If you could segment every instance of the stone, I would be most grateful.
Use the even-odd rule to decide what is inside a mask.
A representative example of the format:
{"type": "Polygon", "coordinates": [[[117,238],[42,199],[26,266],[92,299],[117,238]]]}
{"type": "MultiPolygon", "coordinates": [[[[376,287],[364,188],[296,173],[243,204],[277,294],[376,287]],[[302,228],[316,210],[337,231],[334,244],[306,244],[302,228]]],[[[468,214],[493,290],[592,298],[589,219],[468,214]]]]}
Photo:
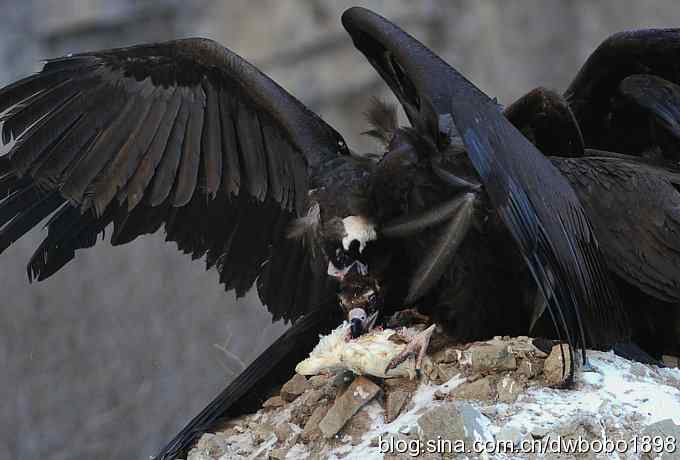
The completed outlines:
{"type": "Polygon", "coordinates": [[[435,363],[458,363],[459,359],[461,355],[461,351],[457,349],[453,348],[447,347],[433,354],[432,359],[435,363]]]}
{"type": "Polygon", "coordinates": [[[518,367],[517,371],[519,374],[524,376],[528,379],[532,379],[539,375],[543,372],[544,365],[544,361],[539,359],[523,358],[518,367]]]}
{"type": "Polygon", "coordinates": [[[323,405],[315,408],[311,415],[307,421],[301,434],[301,438],[303,442],[307,443],[315,441],[320,439],[322,433],[319,428],[319,424],[329,410],[328,406],[323,405]]]}
{"type": "Polygon", "coordinates": [[[253,439],[253,442],[258,445],[270,439],[274,432],[274,427],[269,424],[257,424],[250,427],[250,431],[253,439]]]}
{"type": "Polygon", "coordinates": [[[460,399],[486,401],[495,399],[496,393],[493,383],[490,377],[486,377],[470,382],[466,382],[461,384],[449,392],[449,399],[460,399]]]}
{"type": "Polygon", "coordinates": [[[377,395],[381,388],[366,377],[360,376],[354,380],[343,394],[336,399],[332,407],[319,423],[319,428],[325,437],[330,438],[340,431],[347,421],[362,407],[377,395]]]}
{"type": "Polygon", "coordinates": [[[273,448],[269,453],[269,460],[285,460],[290,449],[286,448],[273,448]]]}
{"type": "Polygon", "coordinates": [[[396,378],[388,378],[383,380],[383,385],[386,391],[399,390],[410,392],[414,392],[418,386],[418,380],[400,377],[396,378]]]}
{"type": "Polygon", "coordinates": [[[390,423],[396,419],[412,397],[412,393],[407,391],[399,390],[394,390],[386,394],[384,409],[385,407],[385,422],[390,423]]]}
{"type": "Polygon", "coordinates": [[[308,381],[313,388],[317,389],[321,388],[331,381],[331,376],[328,374],[318,374],[320,375],[315,375],[309,378],[308,381]]]}
{"type": "Polygon", "coordinates": [[[290,439],[295,433],[290,423],[286,422],[278,424],[274,427],[274,433],[278,441],[283,443],[290,439]]]}
{"type": "Polygon", "coordinates": [[[209,457],[213,457],[217,458],[225,454],[228,449],[228,442],[224,437],[209,433],[205,433],[199,440],[196,445],[196,448],[200,453],[209,457]]]}
{"type": "Polygon", "coordinates": [[[310,385],[305,377],[299,374],[295,374],[289,381],[282,386],[280,393],[282,399],[287,402],[291,402],[294,400],[308,389],[310,385]]]}
{"type": "Polygon", "coordinates": [[[420,440],[439,439],[447,439],[453,442],[459,441],[472,442],[476,437],[480,437],[484,440],[490,440],[494,439],[482,422],[486,419],[479,411],[469,404],[457,402],[451,402],[433,408],[429,410],[418,419],[417,423],[421,431],[420,440]]]}
{"type": "Polygon", "coordinates": [[[262,406],[263,408],[268,409],[275,409],[284,406],[285,403],[281,396],[273,396],[265,401],[262,406]]]}
{"type": "Polygon", "coordinates": [[[678,444],[680,441],[680,425],[676,425],[672,419],[665,419],[646,426],[642,431],[642,436],[649,436],[652,440],[658,436],[665,442],[661,446],[660,450],[654,450],[655,445],[652,441],[652,452],[643,453],[642,458],[648,460],[659,458],[666,460],[680,460],[680,447],[678,444]],[[666,439],[671,439],[675,441],[672,445],[675,449],[668,448],[664,450],[664,446],[670,447],[670,444],[666,444],[666,439]]]}
{"type": "Polygon", "coordinates": [[[299,427],[304,427],[310,417],[312,413],[315,408],[301,404],[294,404],[290,413],[289,421],[299,427]]]}
{"type": "Polygon", "coordinates": [[[365,407],[357,412],[345,425],[342,430],[345,436],[349,436],[351,445],[356,445],[362,442],[363,435],[369,431],[370,431],[372,420],[365,407]]]}
{"type": "Polygon", "coordinates": [[[543,373],[545,384],[553,386],[559,386],[564,384],[569,371],[571,358],[568,346],[559,344],[553,347],[549,355],[545,360],[543,373]]]}
{"type": "Polygon", "coordinates": [[[466,433],[468,433],[471,439],[481,438],[483,440],[493,440],[493,435],[489,432],[487,427],[489,423],[488,419],[476,408],[470,404],[465,402],[454,402],[463,418],[466,433]]]}
{"type": "Polygon", "coordinates": [[[680,358],[673,356],[668,355],[664,355],[663,354],[662,359],[663,364],[669,367],[680,368],[680,358]]]}
{"type": "Polygon", "coordinates": [[[488,373],[494,371],[512,370],[516,369],[517,365],[515,356],[510,352],[507,344],[501,341],[494,341],[475,343],[462,352],[462,356],[459,363],[470,372],[475,373],[488,373]]]}
{"type": "Polygon", "coordinates": [[[498,399],[499,402],[510,403],[515,402],[520,394],[524,391],[525,387],[523,383],[511,376],[505,376],[499,381],[497,385],[498,399]]]}
{"type": "Polygon", "coordinates": [[[520,336],[515,338],[511,338],[508,342],[508,348],[511,353],[518,357],[525,358],[529,357],[538,358],[545,358],[549,355],[535,346],[531,338],[524,336],[520,336]]]}
{"type": "Polygon", "coordinates": [[[457,375],[459,375],[461,372],[460,368],[457,365],[448,363],[441,363],[437,365],[437,370],[439,379],[443,382],[448,381],[457,375]]]}
{"type": "Polygon", "coordinates": [[[421,373],[425,376],[427,381],[438,383],[441,383],[441,379],[439,379],[438,372],[438,368],[436,363],[430,359],[425,359],[422,364],[421,373]]]}
{"type": "Polygon", "coordinates": [[[462,415],[455,404],[449,403],[431,409],[418,418],[417,424],[422,431],[421,439],[437,439],[462,440],[465,438],[465,430],[462,415]]]}
{"type": "Polygon", "coordinates": [[[305,392],[301,397],[301,403],[308,407],[314,407],[318,402],[324,395],[323,391],[317,389],[313,389],[305,392]]]}

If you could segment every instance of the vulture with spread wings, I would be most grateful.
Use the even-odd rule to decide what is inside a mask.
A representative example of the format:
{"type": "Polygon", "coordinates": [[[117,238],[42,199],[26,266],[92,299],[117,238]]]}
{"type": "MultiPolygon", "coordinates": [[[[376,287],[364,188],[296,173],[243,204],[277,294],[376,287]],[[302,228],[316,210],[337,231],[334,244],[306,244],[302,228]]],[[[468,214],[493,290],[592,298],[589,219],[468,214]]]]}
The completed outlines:
{"type": "MultiPolygon", "coordinates": [[[[631,332],[609,272],[620,273],[605,243],[604,258],[596,235],[598,206],[626,207],[635,189],[616,202],[582,205],[593,189],[578,168],[599,170],[601,164],[619,161],[612,156],[571,167],[542,154],[572,154],[580,162],[586,141],[597,138],[607,117],[589,118],[601,73],[582,71],[565,100],[556,95],[555,113],[537,109],[546,99],[544,91],[505,110],[419,42],[382,17],[360,7],[345,11],[342,20],[354,43],[395,93],[412,126],[399,129],[392,109],[378,104],[371,110],[372,134],[385,142],[385,153],[377,160],[351,152],[339,134],[249,63],[210,39],[189,39],[72,55],[47,61],[41,72],[0,89],[3,142],[16,141],[7,155],[0,157],[0,252],[45,219],[47,235],[28,263],[28,278],[44,280],[73,259],[77,250],[93,246],[106,227],[113,223],[112,244],[123,244],[164,227],[166,239],[194,258],[205,257],[208,268],[216,267],[226,288],[242,295],[253,286],[274,317],[291,321],[294,325],[213,400],[156,458],[173,459],[221,418],[255,409],[272,386],[284,381],[322,333],[349,317],[354,335],[361,334],[376,318],[410,305],[430,315],[459,340],[528,332],[531,317],[546,309],[553,324],[550,334],[581,350],[629,342],[631,332]]],[[[676,124],[673,109],[628,79],[622,96],[638,102],[635,110],[656,113],[656,124],[672,134],[676,124]]],[[[662,287],[678,280],[651,275],[652,280],[622,276],[631,284],[662,287]]],[[[665,169],[645,163],[644,174],[671,183],[665,169]]],[[[677,226],[662,242],[678,249],[677,226]]],[[[677,193],[661,204],[649,199],[646,210],[677,202],[677,193]]],[[[635,226],[634,216],[620,224],[635,226]]],[[[626,160],[635,170],[637,157],[626,160]]]]}

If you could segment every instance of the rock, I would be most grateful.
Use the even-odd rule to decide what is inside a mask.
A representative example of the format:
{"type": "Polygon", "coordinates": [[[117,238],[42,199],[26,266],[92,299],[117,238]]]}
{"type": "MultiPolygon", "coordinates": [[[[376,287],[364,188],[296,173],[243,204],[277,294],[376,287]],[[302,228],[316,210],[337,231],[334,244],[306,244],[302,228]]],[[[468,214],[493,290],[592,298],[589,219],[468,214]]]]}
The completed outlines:
{"type": "Polygon", "coordinates": [[[680,425],[676,425],[672,419],[665,419],[644,427],[642,431],[642,436],[649,436],[653,440],[658,436],[665,442],[660,446],[661,449],[654,449],[656,446],[652,440],[651,452],[643,453],[642,458],[648,460],[659,458],[666,460],[680,460],[680,446],[677,445],[680,440],[680,425]],[[674,449],[663,447],[671,447],[671,445],[666,443],[668,438],[674,440],[673,445],[674,449]]]}
{"type": "Polygon", "coordinates": [[[270,439],[274,432],[274,427],[269,424],[259,424],[251,426],[250,430],[253,438],[253,442],[258,445],[270,439]]]}
{"type": "Polygon", "coordinates": [[[461,351],[457,349],[448,347],[437,352],[432,356],[432,360],[436,363],[452,363],[457,364],[461,355],[461,351]]]}
{"type": "Polygon", "coordinates": [[[315,406],[320,399],[324,396],[324,392],[318,389],[314,389],[305,392],[301,397],[301,403],[306,406],[311,408],[315,406]]]}
{"type": "Polygon", "coordinates": [[[558,344],[553,347],[549,355],[545,360],[543,373],[545,382],[547,385],[556,386],[563,385],[571,365],[570,360],[571,359],[569,349],[567,345],[562,345],[558,344]]]}
{"type": "Polygon", "coordinates": [[[488,341],[474,344],[462,352],[462,356],[460,360],[460,364],[469,371],[473,373],[486,373],[494,371],[511,370],[516,369],[517,365],[515,356],[510,352],[506,343],[501,341],[488,341]]]}
{"type": "Polygon", "coordinates": [[[461,402],[455,402],[456,406],[463,417],[465,429],[471,439],[493,440],[493,437],[487,428],[488,424],[488,419],[477,409],[469,403],[461,402]]]}
{"type": "Polygon", "coordinates": [[[461,372],[460,368],[454,364],[445,363],[441,363],[437,365],[437,370],[439,378],[443,382],[445,382],[460,374],[461,372]]]}
{"type": "Polygon", "coordinates": [[[318,389],[324,386],[331,381],[331,376],[328,374],[318,374],[320,375],[315,375],[311,377],[310,377],[308,381],[313,388],[318,389]]]}
{"type": "Polygon", "coordinates": [[[545,358],[549,355],[538,348],[537,348],[532,339],[526,336],[520,336],[515,338],[511,338],[508,342],[508,348],[511,353],[518,357],[525,358],[529,357],[536,358],[545,358]]]}
{"type": "Polygon", "coordinates": [[[667,355],[663,355],[662,357],[662,361],[666,366],[671,367],[680,368],[680,358],[678,357],[667,355]]]}
{"type": "Polygon", "coordinates": [[[285,403],[281,397],[282,396],[273,396],[265,401],[263,404],[263,408],[268,409],[273,409],[277,408],[282,407],[285,403]]]}
{"type": "Polygon", "coordinates": [[[357,412],[345,425],[342,430],[343,433],[351,439],[351,444],[356,445],[362,442],[363,435],[370,430],[372,421],[370,416],[365,407],[357,412]]]}
{"type": "Polygon", "coordinates": [[[315,408],[311,415],[307,421],[301,434],[301,438],[304,442],[308,443],[316,440],[320,438],[322,433],[319,428],[319,424],[324,417],[327,413],[329,409],[327,405],[323,405],[315,408]]]}
{"type": "Polygon", "coordinates": [[[294,400],[308,389],[310,385],[305,377],[299,374],[295,374],[287,383],[282,386],[280,393],[281,398],[286,402],[290,402],[294,400]]]}
{"type": "Polygon", "coordinates": [[[544,364],[544,360],[538,359],[525,358],[521,360],[517,370],[519,374],[524,376],[528,379],[532,379],[539,375],[543,372],[544,364]]]}
{"type": "Polygon", "coordinates": [[[403,409],[411,399],[412,393],[407,391],[399,390],[388,392],[385,401],[385,422],[390,423],[396,419],[403,409]]]}
{"type": "Polygon", "coordinates": [[[269,453],[269,460],[285,460],[289,450],[291,450],[287,448],[273,448],[269,453]]]}
{"type": "Polygon", "coordinates": [[[283,443],[292,438],[295,433],[290,423],[284,422],[279,424],[274,427],[274,433],[278,441],[283,443]]]}
{"type": "Polygon", "coordinates": [[[201,455],[203,455],[209,458],[211,457],[218,458],[226,453],[228,449],[228,443],[225,438],[209,433],[205,433],[199,440],[196,445],[195,449],[199,451],[201,455]]]}
{"type": "Polygon", "coordinates": [[[469,404],[457,402],[453,402],[435,407],[429,410],[418,419],[417,423],[421,431],[420,440],[441,439],[447,439],[453,442],[462,440],[468,443],[481,436],[482,440],[491,440],[492,436],[483,424],[485,418],[479,411],[469,404]]]}
{"type": "Polygon", "coordinates": [[[334,404],[318,425],[325,438],[333,437],[357,411],[373,398],[380,391],[380,387],[365,377],[359,376],[352,383],[344,393],[336,399],[334,404]]]}
{"type": "Polygon", "coordinates": [[[307,406],[303,404],[298,404],[294,404],[290,413],[290,422],[296,425],[301,428],[305,426],[312,413],[315,408],[307,406]]]}
{"type": "Polygon", "coordinates": [[[452,390],[449,394],[449,399],[455,399],[478,400],[483,401],[495,399],[496,393],[491,377],[485,377],[474,381],[463,383],[452,390]]]}
{"type": "Polygon", "coordinates": [[[383,380],[383,385],[386,391],[400,390],[409,392],[413,392],[417,389],[418,385],[418,380],[405,378],[389,378],[383,380]]]}
{"type": "Polygon", "coordinates": [[[497,385],[498,397],[499,402],[511,403],[517,400],[518,396],[523,393],[525,388],[524,384],[513,377],[509,376],[505,376],[499,381],[497,385]]]}
{"type": "Polygon", "coordinates": [[[440,439],[461,440],[465,438],[465,432],[464,423],[461,413],[453,403],[449,403],[431,409],[421,416],[419,418],[417,422],[422,432],[421,438],[426,439],[440,439]]]}

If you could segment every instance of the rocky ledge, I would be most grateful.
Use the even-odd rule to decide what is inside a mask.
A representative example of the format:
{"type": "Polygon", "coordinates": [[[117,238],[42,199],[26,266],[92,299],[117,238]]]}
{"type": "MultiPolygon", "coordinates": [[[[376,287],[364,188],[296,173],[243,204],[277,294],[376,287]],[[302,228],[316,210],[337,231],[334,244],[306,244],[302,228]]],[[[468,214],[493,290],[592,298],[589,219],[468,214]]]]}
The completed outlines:
{"type": "Polygon", "coordinates": [[[457,449],[465,447],[467,458],[658,458],[660,450],[664,450],[663,459],[680,459],[680,446],[673,450],[674,438],[680,443],[680,369],[654,367],[628,361],[609,353],[589,351],[590,369],[578,371],[574,385],[567,389],[560,389],[564,355],[558,346],[538,342],[526,337],[497,337],[490,341],[461,345],[450,344],[435,334],[420,379],[356,376],[349,371],[306,377],[297,374],[281,388],[279,394],[268,399],[257,413],[230,420],[220,432],[204,435],[189,454],[188,460],[275,459],[402,459],[413,458],[434,459],[458,457],[457,449]],[[566,453],[569,440],[579,441],[591,452],[566,453]],[[596,440],[613,442],[614,451],[599,449],[596,440]],[[480,448],[487,449],[485,453],[472,452],[480,448]],[[541,454],[539,443],[547,450],[541,454]]]}

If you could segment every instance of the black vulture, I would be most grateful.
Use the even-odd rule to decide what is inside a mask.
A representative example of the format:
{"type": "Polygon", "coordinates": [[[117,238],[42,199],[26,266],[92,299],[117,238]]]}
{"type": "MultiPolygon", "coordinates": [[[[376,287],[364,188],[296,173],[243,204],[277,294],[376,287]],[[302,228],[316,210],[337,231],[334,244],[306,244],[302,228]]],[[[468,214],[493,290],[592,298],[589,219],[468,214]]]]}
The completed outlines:
{"type": "MultiPolygon", "coordinates": [[[[374,111],[375,135],[383,138],[387,151],[377,160],[353,153],[338,133],[248,62],[211,40],[196,38],[70,55],[47,61],[41,72],[0,89],[3,142],[17,141],[8,154],[0,158],[0,253],[46,217],[48,234],[27,265],[29,279],[44,280],[74,258],[77,250],[93,246],[101,232],[113,222],[112,244],[123,244],[164,227],[166,239],[194,258],[205,257],[208,268],[216,267],[226,288],[242,295],[254,285],[273,317],[292,321],[293,325],[178,434],[155,458],[174,459],[222,418],[255,409],[272,386],[283,382],[322,334],[347,317],[355,320],[355,335],[367,326],[355,310],[377,310],[384,316],[408,304],[431,314],[457,339],[466,340],[502,333],[526,332],[537,303],[546,306],[555,327],[550,333],[567,342],[570,350],[612,346],[630,341],[630,325],[609,271],[624,277],[610,261],[605,230],[598,239],[597,203],[587,203],[590,186],[579,168],[598,170],[615,157],[582,160],[585,146],[610,147],[593,142],[602,126],[590,127],[577,101],[593,99],[573,90],[559,109],[560,125],[546,125],[560,135],[553,152],[543,123],[533,123],[531,105],[522,117],[503,112],[500,106],[419,42],[379,15],[358,7],[344,12],[342,22],[356,45],[395,93],[412,126],[397,129],[388,110],[374,111]],[[535,147],[508,119],[534,134],[535,147]],[[576,159],[551,160],[543,154],[570,154],[576,159]]],[[[672,186],[675,175],[645,162],[644,173],[672,186]]],[[[642,103],[643,109],[655,111],[661,125],[672,133],[674,117],[642,103]]],[[[677,234],[673,228],[664,244],[677,248],[677,234]]],[[[652,274],[652,284],[678,283],[652,274]]],[[[621,225],[637,225],[634,215],[624,218],[621,225]]],[[[650,209],[669,204],[649,201],[650,209]]]]}

